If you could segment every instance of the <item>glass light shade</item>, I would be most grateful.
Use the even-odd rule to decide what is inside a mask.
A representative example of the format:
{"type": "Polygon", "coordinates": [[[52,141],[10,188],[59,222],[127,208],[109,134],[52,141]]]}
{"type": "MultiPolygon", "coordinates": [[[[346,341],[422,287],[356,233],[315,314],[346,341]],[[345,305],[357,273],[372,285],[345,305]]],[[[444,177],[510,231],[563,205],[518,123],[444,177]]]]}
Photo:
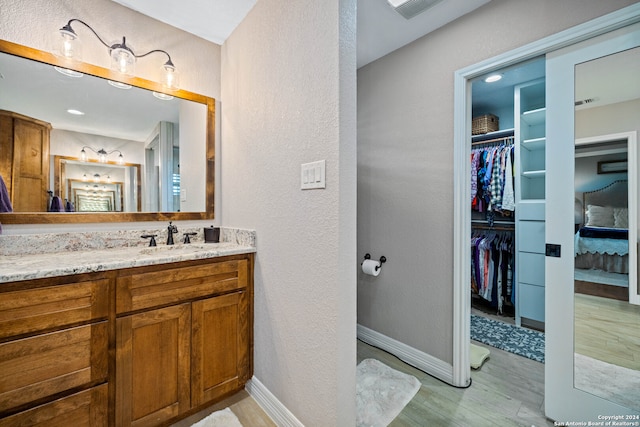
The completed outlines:
{"type": "MultiPolygon", "coordinates": [[[[96,183],[100,181],[100,175],[96,173],[95,175],[94,173],[93,179],[95,183],[96,181],[96,183]]],[[[95,188],[95,185],[94,186],[95,188]]]]}
{"type": "Polygon", "coordinates": [[[57,48],[57,53],[61,56],[67,59],[82,60],[82,45],[81,41],[73,31],[61,29],[59,32],[59,44],[57,48]]]}
{"type": "Polygon", "coordinates": [[[111,50],[111,69],[112,69],[126,75],[133,75],[135,71],[135,67],[136,59],[132,51],[125,48],[120,47],[116,47],[111,50]]]}
{"type": "Polygon", "coordinates": [[[87,160],[87,154],[83,147],[80,154],[81,161],[86,162],[87,160]]]}
{"type": "Polygon", "coordinates": [[[118,157],[117,162],[120,165],[124,165],[125,163],[124,158],[121,152],[118,157]]]}
{"type": "Polygon", "coordinates": [[[165,89],[174,91],[179,89],[179,74],[175,67],[175,66],[169,64],[165,64],[161,67],[162,75],[162,84],[165,89]]]}

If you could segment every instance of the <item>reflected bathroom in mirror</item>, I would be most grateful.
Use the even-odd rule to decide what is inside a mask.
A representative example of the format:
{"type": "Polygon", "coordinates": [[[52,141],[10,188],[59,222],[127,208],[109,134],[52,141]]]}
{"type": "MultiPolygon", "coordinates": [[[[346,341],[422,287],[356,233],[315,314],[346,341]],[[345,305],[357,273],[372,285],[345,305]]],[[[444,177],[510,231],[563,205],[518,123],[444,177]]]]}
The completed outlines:
{"type": "Polygon", "coordinates": [[[77,62],[70,64],[51,54],[0,40],[0,133],[15,137],[0,139],[3,153],[11,153],[0,161],[0,171],[13,203],[13,213],[0,213],[0,223],[110,222],[179,219],[213,219],[214,120],[214,99],[178,89],[170,94],[163,93],[161,84],[134,77],[115,76],[113,71],[88,64],[77,62]],[[103,191],[100,203],[89,203],[90,198],[94,189],[103,191]],[[52,198],[59,198],[62,208],[52,210],[52,198]],[[103,151],[109,153],[104,162],[99,161],[97,153],[103,151]],[[57,72],[61,67],[78,71],[74,73],[57,72]],[[83,161],[80,155],[83,150],[89,159],[83,161]],[[116,164],[120,154],[125,165],[116,164]],[[189,166],[180,169],[181,163],[189,166]]]}
{"type": "Polygon", "coordinates": [[[126,163],[120,166],[117,162],[102,163],[94,161],[82,161],[78,158],[54,155],[54,188],[58,189],[54,194],[58,194],[65,207],[65,212],[140,212],[142,204],[140,187],[141,177],[141,169],[139,164],[126,163]],[[105,194],[109,195],[109,203],[95,204],[96,209],[88,209],[93,205],[87,202],[94,199],[106,199],[105,194]]]}
{"type": "Polygon", "coordinates": [[[640,298],[638,290],[638,208],[638,157],[637,134],[640,111],[640,47],[577,65],[575,69],[575,140],[574,283],[574,387],[628,408],[640,411],[640,298]],[[599,164],[627,164],[624,168],[603,172],[599,164]]]}

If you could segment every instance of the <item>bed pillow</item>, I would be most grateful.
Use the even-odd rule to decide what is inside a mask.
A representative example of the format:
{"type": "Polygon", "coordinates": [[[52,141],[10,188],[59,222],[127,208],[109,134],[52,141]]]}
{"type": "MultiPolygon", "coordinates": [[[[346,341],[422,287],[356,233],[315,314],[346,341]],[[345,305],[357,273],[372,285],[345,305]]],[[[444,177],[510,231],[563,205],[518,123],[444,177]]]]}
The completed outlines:
{"type": "Polygon", "coordinates": [[[614,227],[619,228],[628,229],[629,224],[628,221],[628,208],[613,208],[614,222],[614,227]]]}
{"type": "Polygon", "coordinates": [[[604,227],[614,227],[614,215],[612,207],[606,207],[594,205],[588,205],[587,216],[587,226],[604,227]]]}

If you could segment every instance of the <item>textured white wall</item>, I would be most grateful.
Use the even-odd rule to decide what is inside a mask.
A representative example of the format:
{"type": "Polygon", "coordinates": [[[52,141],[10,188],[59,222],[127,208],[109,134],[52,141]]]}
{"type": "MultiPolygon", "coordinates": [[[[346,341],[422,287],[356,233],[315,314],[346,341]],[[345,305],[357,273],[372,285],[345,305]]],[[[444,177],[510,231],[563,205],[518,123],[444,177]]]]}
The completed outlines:
{"type": "Polygon", "coordinates": [[[355,143],[355,0],[296,1],[260,0],[223,46],[222,57],[222,167],[223,225],[248,227],[257,230],[257,253],[255,275],[255,375],[300,421],[309,426],[346,426],[355,424],[355,282],[356,278],[355,233],[356,148],[355,143]],[[300,191],[300,164],[325,159],[327,189],[300,191]]]}
{"type": "Polygon", "coordinates": [[[457,70],[634,3],[630,0],[562,0],[517,1],[493,0],[488,4],[415,42],[358,70],[358,254],[369,252],[374,256],[385,255],[389,259],[379,277],[373,279],[360,273],[358,283],[358,323],[436,357],[448,363],[452,363],[453,293],[453,229],[451,215],[453,208],[453,74],[457,70]]]}
{"type": "MultiPolygon", "coordinates": [[[[180,85],[182,89],[202,94],[220,100],[220,64],[221,46],[205,40],[131,10],[109,0],[0,0],[0,39],[51,52],[57,30],[73,18],[79,18],[93,27],[106,42],[121,40],[123,35],[137,54],[153,49],[167,50],[180,73],[180,85]]],[[[3,224],[3,233],[8,234],[81,230],[93,229],[136,228],[136,223],[118,224],[101,224],[15,225],[3,224]]],[[[108,50],[82,24],[71,24],[83,41],[83,61],[108,68],[109,64],[108,50]]],[[[167,58],[159,53],[138,60],[136,68],[136,76],[157,81],[159,77],[159,68],[167,58]]],[[[211,225],[211,221],[192,221],[191,224],[211,225]]],[[[221,205],[219,191],[216,187],[216,207],[221,205]]],[[[219,126],[215,126],[217,130],[216,142],[219,147],[219,126]]],[[[215,170],[219,170],[219,156],[215,170]]]]}

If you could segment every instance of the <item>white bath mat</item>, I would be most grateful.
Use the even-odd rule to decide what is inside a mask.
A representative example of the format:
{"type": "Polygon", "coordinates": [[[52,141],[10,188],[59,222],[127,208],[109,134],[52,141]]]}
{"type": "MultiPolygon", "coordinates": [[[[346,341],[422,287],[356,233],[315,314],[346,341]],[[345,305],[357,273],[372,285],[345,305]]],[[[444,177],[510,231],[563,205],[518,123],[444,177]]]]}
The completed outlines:
{"type": "Polygon", "coordinates": [[[236,416],[231,410],[230,408],[226,408],[223,410],[217,411],[211,414],[205,418],[196,423],[191,426],[193,427],[243,427],[242,425],[236,416]]]}
{"type": "Polygon", "coordinates": [[[396,417],[415,395],[420,388],[421,384],[418,379],[410,375],[397,371],[374,359],[365,359],[357,365],[356,376],[356,426],[361,427],[386,427],[396,417]]]}
{"type": "Polygon", "coordinates": [[[470,343],[470,364],[472,369],[479,369],[487,358],[491,355],[489,350],[483,347],[470,343]]]}

